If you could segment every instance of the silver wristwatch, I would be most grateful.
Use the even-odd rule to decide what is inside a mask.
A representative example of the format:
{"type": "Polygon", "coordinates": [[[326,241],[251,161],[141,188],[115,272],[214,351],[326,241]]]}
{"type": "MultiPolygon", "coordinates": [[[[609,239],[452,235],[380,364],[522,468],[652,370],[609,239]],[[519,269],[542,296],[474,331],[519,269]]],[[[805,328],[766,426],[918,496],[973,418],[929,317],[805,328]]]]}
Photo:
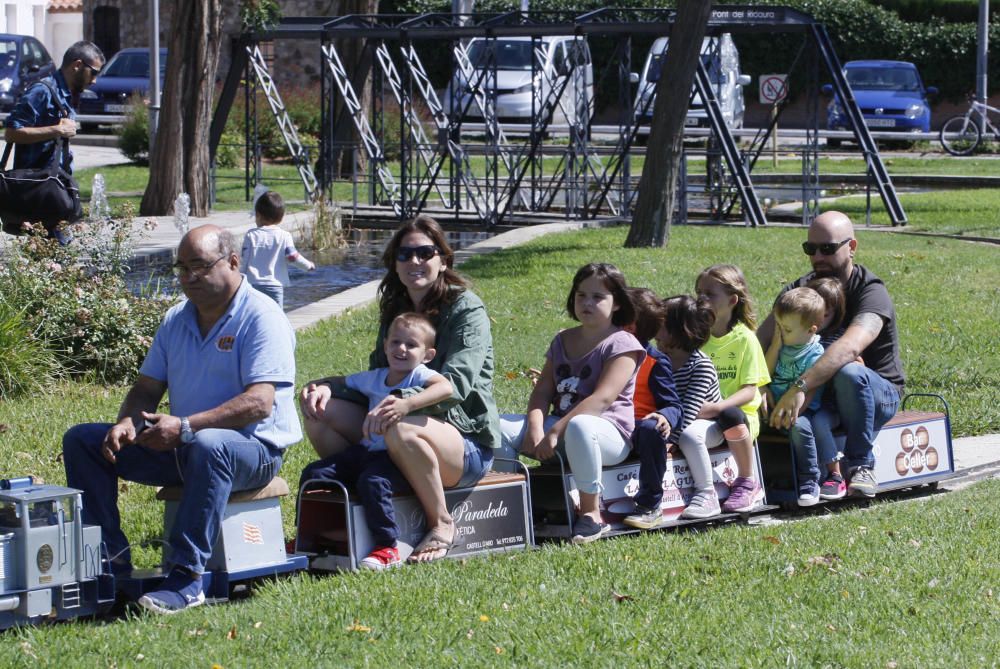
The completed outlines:
{"type": "Polygon", "coordinates": [[[799,377],[791,384],[798,389],[805,393],[807,392],[807,385],[803,377],[799,377]]]}
{"type": "Polygon", "coordinates": [[[193,442],[195,438],[195,433],[192,429],[188,417],[183,417],[180,419],[181,423],[180,439],[183,444],[189,444],[193,442]]]}

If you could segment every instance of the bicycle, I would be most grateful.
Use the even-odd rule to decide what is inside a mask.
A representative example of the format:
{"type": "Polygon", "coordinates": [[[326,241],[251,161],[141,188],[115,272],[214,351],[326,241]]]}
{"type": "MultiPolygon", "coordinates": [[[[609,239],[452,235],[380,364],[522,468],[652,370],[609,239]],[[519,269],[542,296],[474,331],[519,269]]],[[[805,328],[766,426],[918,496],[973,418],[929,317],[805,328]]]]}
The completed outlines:
{"type": "Polygon", "coordinates": [[[942,146],[949,153],[956,156],[966,156],[972,154],[983,139],[984,134],[990,135],[995,139],[1000,137],[1000,130],[989,121],[988,113],[1000,114],[1000,109],[987,105],[972,98],[970,109],[963,115],[955,116],[946,121],[940,130],[939,139],[942,146]]]}

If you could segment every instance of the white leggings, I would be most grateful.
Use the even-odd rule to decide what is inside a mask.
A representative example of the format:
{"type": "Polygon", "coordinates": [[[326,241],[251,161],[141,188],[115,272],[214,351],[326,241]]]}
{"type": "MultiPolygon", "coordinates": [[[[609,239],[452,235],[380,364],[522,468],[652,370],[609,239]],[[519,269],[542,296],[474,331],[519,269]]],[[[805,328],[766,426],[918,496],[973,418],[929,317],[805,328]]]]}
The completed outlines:
{"type": "Polygon", "coordinates": [[[708,450],[724,443],[723,431],[715,420],[696,419],[690,423],[679,436],[678,445],[681,450],[688,465],[696,490],[703,490],[713,486],[713,478],[711,464],[708,450]]]}
{"type": "MultiPolygon", "coordinates": [[[[611,422],[603,418],[589,415],[577,415],[569,421],[557,448],[567,459],[579,492],[591,494],[602,493],[601,472],[603,467],[617,464],[625,460],[631,449],[631,444],[611,422]]],[[[527,424],[526,415],[507,414],[500,417],[500,425],[502,437],[501,448],[495,451],[495,457],[512,458],[519,452],[527,424]]],[[[548,415],[545,420],[544,426],[547,431],[560,418],[548,415]]]]}

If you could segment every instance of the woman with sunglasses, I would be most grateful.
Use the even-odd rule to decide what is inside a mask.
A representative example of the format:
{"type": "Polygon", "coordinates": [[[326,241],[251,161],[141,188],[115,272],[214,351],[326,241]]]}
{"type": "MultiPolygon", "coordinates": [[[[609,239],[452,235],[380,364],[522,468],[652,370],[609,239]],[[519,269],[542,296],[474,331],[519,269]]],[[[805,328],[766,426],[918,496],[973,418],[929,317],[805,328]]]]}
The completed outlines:
{"type": "Polygon", "coordinates": [[[498,415],[493,395],[494,358],[489,318],[481,299],[468,289],[468,282],[453,269],[454,255],[439,224],[423,214],[399,227],[382,255],[387,272],[379,287],[380,330],[369,362],[371,368],[388,366],[383,344],[388,326],[399,313],[414,311],[426,315],[436,327],[435,358],[427,365],[447,378],[454,390],[450,398],[418,412],[401,417],[377,407],[368,413],[364,400],[353,398],[349,389],[331,386],[328,378],[309,382],[299,396],[307,433],[319,457],[326,457],[362,441],[366,420],[369,430],[384,436],[390,456],[412,487],[426,515],[427,533],[411,554],[409,562],[431,561],[444,557],[455,541],[455,526],[444,499],[444,488],[471,486],[491,468],[494,448],[500,441],[498,415]]]}

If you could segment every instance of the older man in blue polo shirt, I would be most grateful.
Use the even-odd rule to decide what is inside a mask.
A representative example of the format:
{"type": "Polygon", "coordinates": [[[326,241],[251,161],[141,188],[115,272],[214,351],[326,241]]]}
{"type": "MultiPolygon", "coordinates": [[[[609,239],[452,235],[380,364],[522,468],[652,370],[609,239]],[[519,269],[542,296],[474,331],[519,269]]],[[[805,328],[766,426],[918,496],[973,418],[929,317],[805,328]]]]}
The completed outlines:
{"type": "Polygon", "coordinates": [[[264,486],[277,474],[285,448],[301,439],[301,430],[294,404],[294,333],[286,317],[272,300],[252,289],[240,270],[239,247],[230,233],[210,224],[190,230],[181,240],[174,270],[188,299],[168,310],[134,384],[125,397],[115,424],[82,424],[69,429],[63,439],[63,453],[68,485],[83,490],[83,521],[101,526],[115,573],[126,573],[132,569],[128,541],[121,529],[116,495],[118,478],[154,485],[183,485],[184,491],[169,541],[171,570],[160,589],[142,597],[139,604],[158,613],[173,613],[205,602],[200,579],[219,532],[229,493],[264,486]],[[170,410],[162,414],[158,409],[160,401],[169,389],[170,410]]]}

